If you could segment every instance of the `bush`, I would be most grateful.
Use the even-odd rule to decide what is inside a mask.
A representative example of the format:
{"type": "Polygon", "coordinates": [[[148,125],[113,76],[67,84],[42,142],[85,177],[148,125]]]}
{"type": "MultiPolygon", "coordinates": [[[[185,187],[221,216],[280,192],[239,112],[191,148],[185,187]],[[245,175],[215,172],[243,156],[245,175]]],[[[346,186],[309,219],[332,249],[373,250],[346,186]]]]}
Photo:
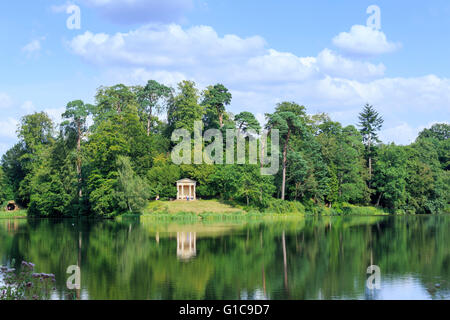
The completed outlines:
{"type": "Polygon", "coordinates": [[[343,203],[340,208],[343,215],[381,215],[386,214],[386,213],[379,209],[375,207],[371,207],[357,206],[347,203],[343,203]]]}
{"type": "Polygon", "coordinates": [[[281,214],[292,213],[305,214],[306,211],[304,206],[302,203],[295,201],[289,201],[278,199],[272,199],[267,202],[267,207],[264,211],[264,212],[269,213],[276,213],[281,214]]]}
{"type": "Polygon", "coordinates": [[[34,264],[23,261],[22,263],[20,272],[16,273],[16,269],[3,266],[0,267],[0,275],[2,275],[4,285],[0,287],[0,300],[49,300],[51,293],[55,289],[53,285],[55,281],[55,277],[53,274],[35,273],[34,270],[34,264]]]}

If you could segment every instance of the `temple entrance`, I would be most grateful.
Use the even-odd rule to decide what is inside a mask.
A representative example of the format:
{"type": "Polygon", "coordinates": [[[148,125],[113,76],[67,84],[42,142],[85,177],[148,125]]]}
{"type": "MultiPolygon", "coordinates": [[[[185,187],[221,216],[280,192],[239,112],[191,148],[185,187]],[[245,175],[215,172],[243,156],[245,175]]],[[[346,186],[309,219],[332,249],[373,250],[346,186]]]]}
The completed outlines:
{"type": "Polygon", "coordinates": [[[196,200],[196,181],[195,181],[188,179],[183,179],[178,181],[177,182],[177,200],[181,200],[190,201],[196,200]]]}

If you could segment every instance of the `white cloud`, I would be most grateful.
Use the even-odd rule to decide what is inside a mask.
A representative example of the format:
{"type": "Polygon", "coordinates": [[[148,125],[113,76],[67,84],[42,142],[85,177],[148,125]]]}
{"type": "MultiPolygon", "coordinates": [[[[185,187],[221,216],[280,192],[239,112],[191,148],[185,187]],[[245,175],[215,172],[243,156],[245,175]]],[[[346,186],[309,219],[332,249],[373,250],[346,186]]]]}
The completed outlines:
{"type": "Polygon", "coordinates": [[[30,42],[27,44],[22,48],[22,52],[26,53],[29,57],[30,56],[39,52],[42,48],[41,42],[45,40],[45,37],[40,37],[42,38],[35,39],[30,42]]]}
{"type": "Polygon", "coordinates": [[[62,122],[62,118],[61,116],[65,111],[65,107],[60,107],[62,108],[50,108],[42,110],[51,118],[51,119],[56,126],[57,126],[62,122]]]}
{"type": "Polygon", "coordinates": [[[35,111],[36,109],[33,103],[34,102],[27,100],[29,101],[25,101],[21,106],[21,109],[25,111],[28,115],[29,114],[35,111]]]}
{"type": "Polygon", "coordinates": [[[0,109],[5,109],[10,108],[13,104],[13,102],[10,96],[5,93],[0,92],[0,109]]]}
{"type": "Polygon", "coordinates": [[[124,33],[108,34],[87,32],[72,39],[68,46],[74,53],[100,69],[107,85],[120,82],[130,84],[143,83],[151,78],[173,86],[182,79],[194,80],[202,88],[213,83],[221,82],[229,88],[233,95],[232,112],[246,110],[261,114],[272,111],[276,103],[287,100],[306,105],[309,112],[326,112],[337,115],[344,124],[356,124],[359,110],[366,102],[373,104],[385,118],[385,129],[390,130],[395,138],[402,142],[412,137],[417,130],[405,128],[404,122],[414,126],[434,120],[437,116],[450,119],[450,79],[430,75],[412,78],[388,78],[384,76],[386,67],[381,63],[375,64],[369,62],[342,56],[326,48],[315,56],[298,56],[289,52],[281,52],[268,47],[264,39],[257,36],[244,38],[234,35],[219,36],[210,26],[200,26],[184,29],[177,24],[154,26],[146,26],[124,33]]]}
{"type": "Polygon", "coordinates": [[[246,38],[241,38],[235,35],[227,35],[220,37],[210,26],[197,26],[184,30],[178,25],[172,24],[159,26],[145,26],[126,33],[117,33],[113,35],[102,33],[94,34],[89,31],[72,39],[69,46],[74,53],[82,57],[88,62],[101,66],[112,68],[121,68],[128,67],[133,69],[132,73],[139,77],[146,73],[157,72],[160,77],[164,74],[163,78],[180,79],[180,76],[196,78],[200,82],[208,82],[213,74],[220,77],[222,81],[256,83],[280,83],[304,81],[320,77],[324,74],[340,77],[347,77],[353,79],[370,79],[383,76],[385,68],[383,64],[376,65],[366,62],[351,60],[338,55],[327,48],[316,57],[300,57],[288,52],[281,52],[266,47],[266,43],[264,39],[258,36],[246,38]]]}
{"type": "Polygon", "coordinates": [[[11,146],[9,144],[3,143],[0,142],[0,156],[4,154],[9,150],[11,146]]]}
{"type": "Polygon", "coordinates": [[[386,36],[382,31],[376,30],[370,27],[361,25],[355,25],[351,27],[350,32],[343,32],[333,38],[333,44],[344,51],[351,54],[364,55],[370,56],[393,52],[401,47],[400,43],[389,42],[386,36]]]}
{"type": "Polygon", "coordinates": [[[3,119],[0,122],[0,136],[1,138],[14,139],[16,138],[16,133],[17,127],[19,122],[15,119],[11,117],[7,117],[9,118],[3,119]]]}
{"type": "Polygon", "coordinates": [[[263,52],[265,43],[261,37],[254,37],[242,39],[234,35],[227,35],[221,38],[210,26],[197,26],[184,30],[178,25],[172,24],[159,26],[145,26],[129,32],[110,35],[103,33],[94,34],[89,31],[76,37],[71,41],[70,46],[73,51],[90,62],[102,65],[137,66],[142,67],[198,67],[198,65],[216,65],[245,58],[259,52],[263,52]]]}
{"type": "Polygon", "coordinates": [[[386,143],[396,142],[396,144],[407,145],[415,141],[419,133],[425,129],[429,128],[435,124],[440,123],[444,123],[449,124],[449,122],[444,120],[439,121],[431,121],[426,125],[422,125],[414,127],[405,122],[402,122],[395,126],[381,131],[380,134],[380,139],[386,143]]]}
{"type": "Polygon", "coordinates": [[[66,13],[67,8],[69,8],[72,4],[73,6],[73,2],[68,1],[64,4],[60,5],[54,5],[50,6],[50,10],[54,13],[66,13]]]}
{"type": "Polygon", "coordinates": [[[395,126],[381,131],[379,137],[384,143],[388,143],[395,142],[396,144],[407,145],[414,142],[419,132],[419,128],[414,128],[405,122],[403,122],[395,126]]]}
{"type": "Polygon", "coordinates": [[[318,56],[317,61],[320,68],[325,74],[336,77],[341,77],[349,79],[366,79],[382,77],[384,74],[386,67],[381,63],[375,65],[371,63],[347,59],[337,54],[328,49],[324,49],[318,56]]]}
{"type": "Polygon", "coordinates": [[[104,17],[115,23],[122,24],[130,24],[162,22],[176,22],[181,20],[186,12],[193,8],[193,0],[116,0],[79,0],[81,3],[94,8],[104,17]]]}

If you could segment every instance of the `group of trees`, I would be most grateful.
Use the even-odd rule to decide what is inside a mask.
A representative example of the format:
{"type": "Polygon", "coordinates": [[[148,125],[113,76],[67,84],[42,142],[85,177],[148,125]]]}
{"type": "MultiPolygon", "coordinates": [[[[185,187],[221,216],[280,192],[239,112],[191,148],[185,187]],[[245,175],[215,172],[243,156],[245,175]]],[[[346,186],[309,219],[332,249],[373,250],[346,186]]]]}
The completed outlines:
{"type": "MultiPolygon", "coordinates": [[[[194,132],[194,121],[203,121],[204,129],[235,129],[246,138],[248,150],[249,131],[263,129],[252,113],[244,111],[235,115],[226,110],[232,99],[231,93],[221,84],[210,86],[200,93],[193,81],[182,81],[175,90],[151,79],[145,86],[129,87],[121,84],[110,87],[99,87],[93,106],[80,100],[69,102],[62,116],[64,120],[57,128],[45,112],[23,116],[17,131],[20,141],[3,155],[0,168],[0,201],[15,200],[29,210],[29,214],[44,216],[67,216],[90,215],[109,217],[128,211],[139,212],[148,200],[157,197],[174,198],[176,194],[175,182],[182,177],[188,177],[198,181],[197,196],[204,198],[219,198],[262,209],[277,201],[298,201],[307,206],[326,205],[337,210],[343,202],[359,205],[378,205],[395,212],[420,213],[440,213],[449,205],[449,124],[438,124],[421,132],[416,141],[409,146],[383,145],[377,135],[384,121],[371,105],[366,105],[360,115],[359,131],[355,126],[343,126],[325,114],[308,115],[304,106],[291,102],[279,103],[272,114],[266,114],[266,130],[280,130],[280,171],[274,176],[262,176],[259,164],[232,164],[189,164],[175,165],[169,155],[175,143],[171,142],[172,131],[182,128],[194,132]]],[[[259,150],[265,146],[258,143],[259,150]]]]}

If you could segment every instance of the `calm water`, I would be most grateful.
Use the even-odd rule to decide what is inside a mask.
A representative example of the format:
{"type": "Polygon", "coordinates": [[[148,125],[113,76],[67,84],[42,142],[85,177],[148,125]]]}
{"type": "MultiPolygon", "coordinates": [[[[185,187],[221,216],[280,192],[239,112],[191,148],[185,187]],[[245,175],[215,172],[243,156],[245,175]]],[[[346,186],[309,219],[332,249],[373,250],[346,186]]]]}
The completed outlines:
{"type": "Polygon", "coordinates": [[[35,263],[39,272],[56,273],[58,290],[53,299],[66,299],[67,266],[77,264],[81,266],[81,290],[77,293],[80,299],[450,299],[450,216],[382,217],[346,217],[291,219],[274,221],[179,223],[127,220],[120,222],[105,221],[95,222],[80,221],[16,220],[0,219],[0,264],[10,264],[13,258],[18,266],[23,259],[35,263]],[[378,265],[381,271],[381,289],[367,290],[366,283],[369,276],[366,272],[369,265],[378,265]]]}

